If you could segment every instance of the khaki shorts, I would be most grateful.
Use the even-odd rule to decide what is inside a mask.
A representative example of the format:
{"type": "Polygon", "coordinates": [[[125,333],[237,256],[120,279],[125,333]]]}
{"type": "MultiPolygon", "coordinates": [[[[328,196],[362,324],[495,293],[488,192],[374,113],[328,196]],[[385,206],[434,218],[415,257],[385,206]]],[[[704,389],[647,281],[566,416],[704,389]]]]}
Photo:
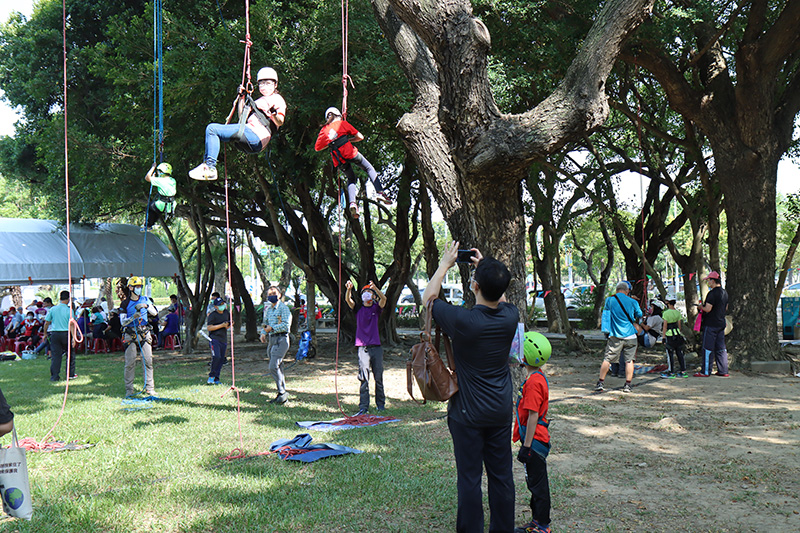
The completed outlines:
{"type": "Polygon", "coordinates": [[[620,354],[624,352],[625,363],[632,363],[635,356],[638,343],[636,338],[632,339],[624,339],[612,336],[608,338],[604,359],[604,361],[611,363],[618,363],[620,356],[620,354]]]}

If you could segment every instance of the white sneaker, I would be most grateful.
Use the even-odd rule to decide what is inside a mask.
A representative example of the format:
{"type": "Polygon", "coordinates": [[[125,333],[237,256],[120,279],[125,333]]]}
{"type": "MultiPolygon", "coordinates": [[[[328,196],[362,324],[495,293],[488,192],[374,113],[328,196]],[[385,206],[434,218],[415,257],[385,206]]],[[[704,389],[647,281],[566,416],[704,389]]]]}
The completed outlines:
{"type": "Polygon", "coordinates": [[[358,207],[356,203],[349,203],[349,208],[351,215],[354,219],[358,219],[359,218],[359,214],[358,207]]]}
{"type": "Polygon", "coordinates": [[[205,163],[204,163],[192,169],[189,173],[189,176],[191,179],[203,181],[209,181],[216,180],[218,176],[217,171],[215,167],[210,167],[205,163]]]}

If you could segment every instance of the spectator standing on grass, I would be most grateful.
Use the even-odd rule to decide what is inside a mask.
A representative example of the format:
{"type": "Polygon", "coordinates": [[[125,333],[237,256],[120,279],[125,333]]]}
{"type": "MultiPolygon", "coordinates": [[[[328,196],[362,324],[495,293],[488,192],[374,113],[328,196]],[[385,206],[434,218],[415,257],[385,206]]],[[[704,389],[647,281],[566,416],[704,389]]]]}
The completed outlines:
{"type": "Polygon", "coordinates": [[[268,342],[267,351],[270,372],[276,384],[277,396],[269,403],[283,404],[289,399],[286,391],[285,378],[283,371],[283,360],[289,348],[288,334],[291,324],[291,314],[288,307],[281,299],[280,289],[276,286],[271,286],[268,290],[267,303],[264,307],[263,316],[263,327],[260,339],[262,343],[268,342]]]}
{"type": "MultiPolygon", "coordinates": [[[[51,352],[50,381],[56,381],[60,379],[60,371],[62,359],[67,352],[69,339],[68,331],[72,330],[74,335],[75,324],[71,322],[72,316],[72,311],[69,304],[71,300],[69,291],[62,291],[59,296],[60,302],[49,310],[45,318],[44,333],[49,335],[49,341],[51,352]]],[[[68,379],[76,378],[76,371],[75,352],[70,354],[69,367],[67,373],[68,379]]]]}
{"type": "Polygon", "coordinates": [[[704,278],[710,290],[706,296],[705,302],[696,304],[702,313],[702,343],[701,370],[693,376],[698,377],[708,377],[711,373],[713,361],[716,361],[717,369],[716,375],[722,377],[728,377],[728,356],[725,341],[725,330],[726,324],[725,315],[728,303],[728,293],[722,288],[720,273],[713,271],[704,278]]]}
{"type": "MultiPolygon", "coordinates": [[[[230,313],[227,309],[226,301],[219,297],[213,300],[215,311],[209,314],[207,318],[207,329],[209,333],[212,352],[212,362],[207,383],[209,385],[220,385],[220,374],[221,368],[227,360],[226,356],[228,340],[228,330],[232,325],[230,313]]],[[[177,316],[174,312],[166,316],[177,316]]]]}
{"type": "Polygon", "coordinates": [[[380,340],[378,325],[379,317],[386,304],[387,298],[372,281],[361,290],[359,301],[354,301],[352,295],[353,284],[349,279],[346,283],[346,301],[350,308],[355,311],[356,319],[356,331],[355,342],[358,352],[358,361],[359,369],[358,378],[361,384],[358,415],[367,414],[369,406],[369,378],[371,369],[375,382],[375,399],[377,410],[381,411],[385,410],[385,397],[383,381],[383,351],[380,340]]]}
{"type": "Polygon", "coordinates": [[[448,401],[448,426],[452,437],[457,473],[458,502],[456,531],[461,532],[483,532],[484,524],[481,479],[484,465],[487,473],[491,531],[513,532],[515,514],[514,505],[515,495],[512,469],[511,430],[513,407],[511,377],[508,364],[509,354],[520,316],[517,308],[503,298],[512,276],[504,264],[494,258],[484,258],[475,247],[472,262],[476,268],[469,284],[477,302],[471,309],[455,306],[437,298],[447,271],[454,266],[458,251],[458,242],[446,246],[439,266],[425,290],[422,301],[427,302],[433,298],[429,310],[436,322],[452,339],[459,389],[448,401]]]}
{"type": "Polygon", "coordinates": [[[606,299],[602,316],[602,331],[608,335],[604,359],[601,365],[598,381],[594,390],[600,392],[605,391],[604,380],[612,364],[619,361],[622,354],[625,360],[625,384],[621,392],[627,393],[631,392],[634,369],[633,361],[636,353],[638,325],[634,321],[643,315],[638,302],[629,296],[631,285],[626,281],[620,281],[616,287],[616,293],[606,299]]]}

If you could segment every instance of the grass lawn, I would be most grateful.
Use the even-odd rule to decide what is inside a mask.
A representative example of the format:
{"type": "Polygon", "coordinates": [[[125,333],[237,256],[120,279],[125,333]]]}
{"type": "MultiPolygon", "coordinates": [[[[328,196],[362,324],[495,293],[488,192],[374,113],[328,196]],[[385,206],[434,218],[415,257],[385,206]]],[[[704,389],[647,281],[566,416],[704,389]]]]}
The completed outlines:
{"type": "MultiPolygon", "coordinates": [[[[361,454],[329,458],[305,465],[271,455],[227,462],[219,459],[240,446],[235,398],[222,387],[206,387],[208,354],[185,356],[157,352],[155,368],[156,395],[176,399],[139,410],[125,410],[122,354],[79,355],[63,419],[53,435],[61,441],[92,441],[97,446],[79,451],[28,454],[34,511],[32,522],[0,518],[0,531],[45,532],[375,532],[447,532],[455,530],[456,474],[443,403],[420,406],[407,399],[404,362],[415,336],[408,335],[403,345],[385,350],[387,412],[402,422],[328,433],[310,431],[315,442],[337,443],[365,451],[361,454]]],[[[621,394],[622,381],[609,377],[607,393],[592,392],[603,351],[600,344],[587,354],[566,353],[557,342],[546,370],[550,384],[552,452],[548,458],[554,532],[800,532],[800,378],[731,372],[731,378],[660,379],[656,373],[636,377],[631,394],[621,394]]],[[[267,403],[276,394],[260,344],[236,344],[237,387],[241,390],[241,426],[245,452],[252,454],[268,450],[271,442],[306,432],[293,423],[304,420],[324,420],[339,417],[335,386],[346,414],[357,411],[357,364],[352,346],[343,347],[336,381],[331,336],[322,334],[317,358],[287,370],[288,404],[279,407],[267,403]]],[[[0,363],[0,385],[15,414],[19,436],[41,440],[58,417],[65,383],[50,383],[47,359],[41,359],[0,363]]],[[[514,461],[517,525],[530,519],[529,498],[521,465],[514,461]]],[[[641,364],[663,363],[663,350],[636,355],[641,364]]],[[[221,380],[230,384],[230,366],[224,366],[221,380]]],[[[692,371],[699,360],[693,353],[687,361],[692,371]]]]}
{"type": "MultiPolygon", "coordinates": [[[[120,354],[78,356],[77,362],[78,379],[70,382],[66,411],[53,436],[60,441],[92,441],[95,448],[59,453],[27,453],[34,505],[33,521],[10,520],[0,523],[2,530],[47,532],[132,531],[416,531],[449,530],[454,521],[455,488],[451,446],[443,417],[445,404],[422,406],[389,400],[390,414],[402,418],[403,422],[329,433],[312,431],[314,442],[331,442],[363,450],[363,454],[330,458],[306,465],[271,455],[227,462],[219,459],[239,446],[236,403],[232,393],[220,397],[225,388],[203,386],[207,370],[204,358],[155,362],[156,395],[177,401],[152,403],[149,409],[129,410],[123,405],[122,360],[120,354]]],[[[287,380],[292,400],[282,407],[267,404],[274,395],[274,384],[266,372],[247,372],[245,363],[237,373],[237,385],[241,390],[241,427],[245,450],[250,454],[268,450],[271,442],[306,432],[293,423],[302,420],[324,420],[338,417],[330,359],[318,373],[314,361],[288,371],[287,380]]],[[[41,439],[56,420],[63,399],[64,383],[49,382],[49,360],[41,359],[1,364],[2,389],[14,412],[19,436],[41,439]]],[[[352,363],[346,364],[338,385],[357,393],[352,363]]],[[[356,411],[356,394],[342,395],[348,413],[356,411]]],[[[222,375],[230,381],[228,365],[222,375]]],[[[141,367],[137,367],[137,378],[141,383],[141,367]]]]}

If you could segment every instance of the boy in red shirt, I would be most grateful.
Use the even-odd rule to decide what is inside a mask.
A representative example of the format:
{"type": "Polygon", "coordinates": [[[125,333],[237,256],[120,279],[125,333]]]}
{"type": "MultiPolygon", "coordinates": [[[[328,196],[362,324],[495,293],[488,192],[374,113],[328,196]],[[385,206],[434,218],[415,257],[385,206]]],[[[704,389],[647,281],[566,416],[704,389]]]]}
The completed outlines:
{"type": "Polygon", "coordinates": [[[518,399],[516,419],[513,435],[513,442],[523,441],[517,459],[525,465],[527,486],[531,493],[530,505],[533,517],[532,521],[514,530],[515,533],[550,533],[550,495],[546,461],[550,448],[549,422],[546,418],[549,405],[549,385],[541,367],[549,360],[551,353],[551,344],[541,333],[529,332],[525,334],[524,349],[524,364],[529,376],[520,388],[521,395],[518,399]]]}
{"type": "Polygon", "coordinates": [[[331,107],[326,110],[325,116],[327,123],[322,127],[315,144],[315,150],[320,151],[326,148],[330,148],[335,168],[341,166],[348,179],[347,186],[350,212],[355,219],[359,217],[356,200],[357,184],[357,179],[350,164],[351,161],[363,168],[367,173],[370,180],[374,185],[378,198],[386,204],[392,204],[385,192],[374,168],[351,143],[363,140],[364,136],[343,118],[341,113],[336,107],[331,107]]]}

